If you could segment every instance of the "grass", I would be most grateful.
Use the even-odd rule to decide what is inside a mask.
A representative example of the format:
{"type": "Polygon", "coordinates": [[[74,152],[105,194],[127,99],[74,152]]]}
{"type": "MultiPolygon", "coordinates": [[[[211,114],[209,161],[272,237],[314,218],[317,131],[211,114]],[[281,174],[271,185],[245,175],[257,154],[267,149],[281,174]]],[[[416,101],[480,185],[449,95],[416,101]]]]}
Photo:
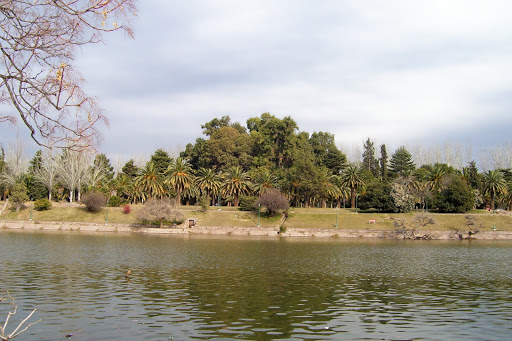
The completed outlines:
{"type": "Polygon", "coordinates": [[[447,214],[429,213],[436,223],[432,225],[422,226],[415,221],[415,216],[422,212],[401,213],[355,213],[355,211],[348,209],[327,209],[309,208],[307,209],[301,208],[299,209],[291,209],[289,216],[284,225],[288,228],[335,228],[336,224],[336,214],[338,221],[338,227],[344,229],[356,229],[389,230],[396,229],[393,223],[394,221],[403,220],[407,228],[426,229],[443,231],[444,230],[468,230],[466,215],[471,215],[474,219],[475,224],[473,228],[483,230],[492,230],[493,226],[502,231],[512,231],[512,216],[507,213],[502,213],[498,214],[489,212],[483,210],[473,211],[463,214],[447,214]],[[375,220],[375,223],[369,223],[370,220],[375,220]]]}
{"type": "MultiPolygon", "coordinates": [[[[93,213],[86,210],[84,206],[66,205],[54,205],[50,210],[42,211],[31,210],[32,203],[27,203],[25,209],[17,212],[7,209],[0,218],[7,220],[29,220],[32,214],[32,221],[72,222],[106,223],[108,218],[108,223],[121,224],[137,224],[137,211],[142,208],[142,204],[134,205],[130,205],[132,211],[128,214],[125,214],[122,207],[111,207],[102,209],[100,212],[93,213]]],[[[179,208],[185,219],[190,218],[196,218],[198,226],[222,226],[245,227],[256,227],[258,223],[258,218],[256,213],[250,212],[243,212],[234,207],[221,207],[220,211],[215,206],[203,213],[198,206],[180,206],[179,208]]],[[[263,227],[279,227],[281,216],[267,217],[262,214],[260,217],[260,225],[263,227]]],[[[4,205],[1,201],[0,205],[4,205]]]]}
{"type": "MultiPolygon", "coordinates": [[[[396,230],[393,221],[403,220],[408,228],[439,230],[469,230],[466,217],[469,213],[474,219],[475,224],[474,229],[485,230],[492,230],[493,226],[502,231],[512,231],[512,216],[507,212],[493,213],[482,210],[472,211],[466,214],[431,214],[436,224],[423,227],[417,224],[414,218],[420,212],[414,212],[405,214],[387,213],[355,213],[355,210],[347,209],[317,208],[291,208],[284,224],[284,228],[336,228],[336,215],[338,220],[338,228],[345,229],[396,230]],[[370,219],[375,220],[375,223],[369,224],[370,219]]],[[[256,227],[258,223],[258,217],[256,213],[239,211],[236,207],[212,207],[203,213],[198,206],[179,206],[184,218],[196,218],[198,226],[256,227]]],[[[58,204],[47,211],[38,211],[32,210],[32,220],[41,221],[103,223],[107,222],[107,208],[95,213],[87,212],[84,207],[65,204],[58,204]]],[[[128,215],[124,213],[122,207],[108,207],[108,223],[121,224],[137,224],[137,211],[141,209],[142,205],[131,205],[131,211],[128,215]]],[[[7,220],[29,220],[31,213],[31,208],[32,203],[28,203],[26,208],[17,213],[7,209],[0,218],[7,220]]],[[[260,222],[261,227],[280,227],[282,216],[267,217],[261,213],[260,222]]],[[[0,209],[4,203],[0,202],[0,209]]]]}

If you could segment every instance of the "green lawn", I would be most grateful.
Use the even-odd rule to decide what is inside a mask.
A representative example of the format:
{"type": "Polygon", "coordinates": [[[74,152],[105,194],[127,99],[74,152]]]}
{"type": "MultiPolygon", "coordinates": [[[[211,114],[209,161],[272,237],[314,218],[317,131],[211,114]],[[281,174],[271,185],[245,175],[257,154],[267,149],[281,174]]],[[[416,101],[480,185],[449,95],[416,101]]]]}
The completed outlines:
{"type": "MultiPolygon", "coordinates": [[[[422,226],[415,221],[415,217],[419,212],[403,214],[387,213],[355,213],[355,210],[347,209],[317,208],[291,208],[284,224],[285,228],[336,228],[336,218],[340,229],[361,229],[384,230],[397,229],[392,222],[403,221],[408,228],[439,230],[468,230],[466,214],[431,214],[436,224],[426,226],[422,226]],[[375,219],[375,223],[368,223],[375,219]]],[[[31,215],[34,221],[106,223],[108,218],[108,223],[131,224],[137,224],[137,212],[143,205],[131,205],[131,212],[126,215],[121,207],[104,209],[97,213],[87,212],[84,207],[66,204],[55,204],[50,211],[39,211],[31,210],[32,203],[28,203],[26,208],[17,213],[7,208],[0,219],[13,220],[29,220],[31,215]]],[[[179,206],[184,218],[196,218],[198,226],[256,227],[258,223],[257,213],[240,211],[234,207],[212,207],[206,212],[201,212],[199,206],[179,206]]],[[[473,228],[483,230],[490,230],[495,226],[498,230],[507,231],[512,231],[512,216],[507,212],[493,213],[482,210],[469,212],[473,218],[475,224],[473,228]]],[[[260,226],[265,227],[279,227],[282,221],[282,216],[266,217],[262,214],[260,218],[260,226]]],[[[4,203],[0,201],[0,210],[4,203]]]]}

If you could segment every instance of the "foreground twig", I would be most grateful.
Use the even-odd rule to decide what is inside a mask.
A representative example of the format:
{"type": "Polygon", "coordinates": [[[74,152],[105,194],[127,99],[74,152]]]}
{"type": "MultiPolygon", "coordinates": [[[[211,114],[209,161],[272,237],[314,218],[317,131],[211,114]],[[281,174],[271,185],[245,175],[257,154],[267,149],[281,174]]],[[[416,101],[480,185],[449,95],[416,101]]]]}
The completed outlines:
{"type": "MultiPolygon", "coordinates": [[[[25,331],[31,326],[39,322],[40,320],[27,324],[24,328],[23,326],[32,316],[36,311],[38,309],[33,309],[31,313],[27,317],[21,321],[15,329],[11,333],[7,334],[6,330],[10,317],[17,313],[17,306],[14,299],[7,290],[7,299],[10,300],[10,303],[13,307],[13,311],[9,311],[3,326],[0,326],[0,340],[5,341],[12,339],[19,335],[25,331]]],[[[2,294],[0,298],[1,303],[4,299],[6,294],[2,294]]]]}

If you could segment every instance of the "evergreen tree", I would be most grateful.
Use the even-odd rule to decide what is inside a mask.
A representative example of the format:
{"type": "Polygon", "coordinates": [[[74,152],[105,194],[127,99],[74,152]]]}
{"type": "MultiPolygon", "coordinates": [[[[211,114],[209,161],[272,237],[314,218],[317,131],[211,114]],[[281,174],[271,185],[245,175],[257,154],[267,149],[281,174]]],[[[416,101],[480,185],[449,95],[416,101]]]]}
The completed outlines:
{"type": "Polygon", "coordinates": [[[467,179],[470,186],[474,189],[480,189],[481,187],[481,177],[479,173],[478,174],[478,169],[474,160],[473,160],[468,163],[468,167],[463,168],[463,173],[464,175],[467,179]]]}
{"type": "Polygon", "coordinates": [[[49,197],[48,196],[48,190],[44,184],[38,180],[36,174],[40,173],[43,166],[42,151],[38,150],[31,161],[28,170],[28,172],[25,178],[25,182],[28,196],[29,196],[30,200],[35,200],[49,197]]]}
{"type": "Polygon", "coordinates": [[[345,155],[336,147],[334,135],[326,132],[314,132],[309,139],[310,144],[316,157],[316,162],[318,166],[328,168],[333,175],[339,175],[346,166],[347,160],[345,155]]]}
{"type": "Polygon", "coordinates": [[[384,143],[382,146],[381,144],[381,156],[379,160],[381,176],[383,181],[386,182],[388,178],[388,157],[387,153],[386,146],[384,143]]]}
{"type": "Polygon", "coordinates": [[[114,168],[111,164],[109,159],[107,158],[105,154],[102,153],[97,155],[96,156],[93,162],[93,167],[101,171],[104,177],[104,181],[107,182],[111,181],[114,177],[114,168]]]}
{"type": "Polygon", "coordinates": [[[153,170],[158,174],[163,175],[169,166],[171,164],[172,160],[167,152],[162,149],[157,149],[153,155],[151,157],[150,161],[153,165],[153,170]]]}
{"type": "Polygon", "coordinates": [[[375,157],[375,152],[374,143],[368,138],[365,143],[364,146],[364,150],[362,155],[363,161],[363,168],[369,170],[373,175],[374,176],[378,176],[378,169],[379,167],[377,159],[375,157]]]}
{"type": "Polygon", "coordinates": [[[130,159],[130,160],[126,162],[124,166],[122,168],[122,173],[126,174],[128,176],[133,179],[139,174],[140,170],[135,164],[134,160],[132,159],[130,159]]]}
{"type": "Polygon", "coordinates": [[[390,173],[395,177],[409,173],[415,170],[416,167],[413,161],[412,156],[407,150],[404,146],[400,146],[393,154],[390,161],[389,173],[390,173]]]}

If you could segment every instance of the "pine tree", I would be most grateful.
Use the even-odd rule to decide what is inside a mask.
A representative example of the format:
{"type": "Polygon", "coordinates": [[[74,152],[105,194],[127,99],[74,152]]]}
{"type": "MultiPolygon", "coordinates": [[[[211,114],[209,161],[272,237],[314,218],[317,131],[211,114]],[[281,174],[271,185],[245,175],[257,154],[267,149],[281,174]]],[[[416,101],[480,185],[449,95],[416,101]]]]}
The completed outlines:
{"type": "Polygon", "coordinates": [[[381,156],[379,160],[380,167],[380,171],[381,175],[383,181],[386,182],[388,177],[388,157],[386,147],[384,143],[382,146],[381,144],[381,156]]]}
{"type": "Polygon", "coordinates": [[[395,177],[410,172],[414,171],[416,167],[413,161],[412,156],[407,150],[404,146],[400,146],[395,152],[392,156],[390,162],[389,172],[395,177]]]}
{"type": "Polygon", "coordinates": [[[374,176],[378,176],[378,169],[379,167],[377,159],[375,157],[375,152],[374,143],[368,138],[365,143],[364,146],[364,151],[362,155],[363,161],[363,168],[369,170],[374,176]]]}

